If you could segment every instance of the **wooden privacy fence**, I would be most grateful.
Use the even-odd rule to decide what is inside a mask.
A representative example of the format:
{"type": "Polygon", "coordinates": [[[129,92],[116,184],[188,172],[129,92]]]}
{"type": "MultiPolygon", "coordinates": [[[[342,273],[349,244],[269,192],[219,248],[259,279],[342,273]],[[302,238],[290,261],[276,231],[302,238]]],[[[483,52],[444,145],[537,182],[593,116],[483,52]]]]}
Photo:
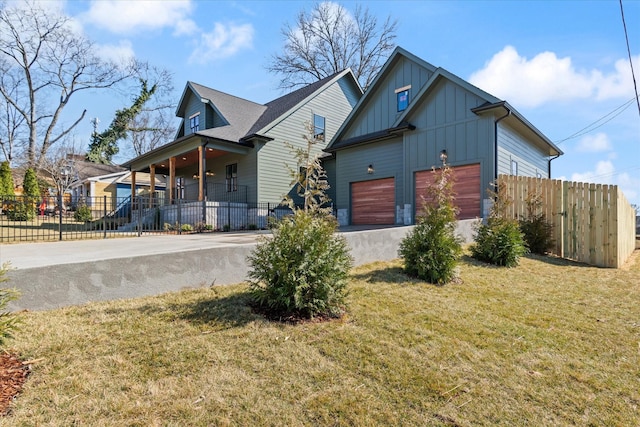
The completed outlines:
{"type": "Polygon", "coordinates": [[[508,195],[513,201],[508,214],[515,218],[526,218],[528,214],[527,197],[534,194],[539,196],[541,202],[536,212],[544,214],[548,222],[552,224],[555,244],[552,254],[597,266],[619,268],[625,262],[635,249],[635,211],[617,186],[505,175],[500,175],[498,181],[500,185],[504,184],[508,195]]]}

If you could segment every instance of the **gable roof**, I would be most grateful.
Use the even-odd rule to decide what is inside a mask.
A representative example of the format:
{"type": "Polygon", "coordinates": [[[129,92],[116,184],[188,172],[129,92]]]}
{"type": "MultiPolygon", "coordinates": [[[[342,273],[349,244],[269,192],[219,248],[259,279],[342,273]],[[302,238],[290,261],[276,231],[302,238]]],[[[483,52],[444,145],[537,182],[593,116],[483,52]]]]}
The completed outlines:
{"type": "Polygon", "coordinates": [[[383,139],[400,134],[405,130],[414,128],[407,119],[428,93],[436,87],[438,82],[444,79],[448,80],[486,101],[481,107],[475,108],[471,111],[478,115],[502,109],[509,114],[507,120],[515,124],[531,137],[537,145],[546,150],[550,156],[563,154],[562,151],[509,104],[473,85],[467,81],[440,67],[435,67],[398,46],[391,55],[370,87],[372,88],[391,71],[392,65],[396,63],[399,57],[403,56],[433,72],[432,75],[418,91],[409,105],[398,117],[390,128],[370,135],[363,135],[345,140],[341,140],[343,134],[355,119],[359,109],[368,102],[367,95],[375,91],[368,90],[351,112],[324,151],[332,152],[345,147],[383,139]]]}
{"type": "Polygon", "coordinates": [[[334,136],[332,140],[324,150],[329,151],[337,140],[341,139],[344,133],[353,121],[355,116],[372,98],[379,81],[383,80],[392,70],[393,66],[402,56],[420,65],[433,73],[438,68],[407,51],[398,45],[391,54],[363,95],[342,124],[334,136]]]}
{"type": "Polygon", "coordinates": [[[350,76],[353,83],[360,87],[358,83],[350,69],[346,69],[284,95],[265,104],[260,104],[241,98],[189,81],[184,90],[175,114],[183,118],[185,111],[186,101],[189,91],[198,96],[229,124],[202,130],[195,133],[202,136],[236,142],[246,140],[267,130],[277,120],[303,102],[334,82],[345,76],[350,76]]]}
{"type": "Polygon", "coordinates": [[[293,109],[299,104],[303,102],[308,98],[314,95],[321,89],[346,75],[350,76],[357,87],[361,89],[357,80],[350,69],[346,69],[303,87],[269,102],[265,105],[266,109],[259,119],[253,125],[245,137],[264,131],[272,123],[287,112],[293,109]]]}
{"type": "Polygon", "coordinates": [[[180,136],[172,141],[123,163],[123,167],[130,168],[137,163],[146,162],[179,152],[193,150],[198,142],[193,136],[211,140],[207,143],[221,144],[230,150],[239,149],[247,149],[254,146],[253,139],[268,141],[273,139],[263,134],[292,112],[333,84],[345,78],[362,93],[361,88],[351,69],[346,69],[280,97],[263,105],[241,98],[189,81],[186,85],[175,114],[184,119],[188,97],[193,96],[200,97],[200,100],[215,111],[227,124],[180,136]]]}
{"type": "Polygon", "coordinates": [[[237,142],[246,135],[251,127],[259,118],[267,108],[266,106],[241,98],[189,81],[182,96],[179,106],[176,112],[177,115],[184,115],[186,94],[188,89],[198,96],[228,123],[227,125],[203,130],[196,132],[196,134],[208,137],[237,142]]]}

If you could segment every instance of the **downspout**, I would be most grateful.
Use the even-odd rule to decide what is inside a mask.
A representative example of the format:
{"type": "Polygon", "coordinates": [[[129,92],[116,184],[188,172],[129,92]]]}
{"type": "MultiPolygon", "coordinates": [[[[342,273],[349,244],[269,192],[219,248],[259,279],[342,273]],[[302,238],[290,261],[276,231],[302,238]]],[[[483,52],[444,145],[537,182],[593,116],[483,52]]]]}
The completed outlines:
{"type": "Polygon", "coordinates": [[[497,180],[498,176],[498,123],[502,120],[506,118],[511,115],[511,110],[507,108],[504,104],[503,107],[507,110],[506,114],[496,119],[494,123],[494,180],[497,180]]]}
{"type": "Polygon", "coordinates": [[[548,179],[551,179],[551,161],[556,159],[561,156],[559,154],[554,157],[551,157],[548,161],[548,179]]]}

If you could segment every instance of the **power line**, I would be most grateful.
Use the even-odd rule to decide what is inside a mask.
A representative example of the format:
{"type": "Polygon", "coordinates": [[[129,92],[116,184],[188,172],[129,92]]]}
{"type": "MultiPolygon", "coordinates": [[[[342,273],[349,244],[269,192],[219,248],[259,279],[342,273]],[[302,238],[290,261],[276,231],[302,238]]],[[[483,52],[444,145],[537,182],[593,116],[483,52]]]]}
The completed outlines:
{"type": "Polygon", "coordinates": [[[638,97],[634,97],[627,101],[610,112],[599,118],[595,121],[586,126],[567,137],[558,141],[554,141],[555,144],[558,145],[565,141],[579,137],[591,132],[607,123],[612,120],[626,110],[632,103],[638,97]]]}
{"type": "Polygon", "coordinates": [[[635,98],[637,103],[639,115],[640,115],[640,99],[638,96],[638,92],[633,65],[633,63],[630,49],[628,35],[624,13],[623,7],[622,0],[619,0],[622,19],[625,36],[627,49],[630,63],[632,77],[634,85],[635,94],[635,98]]]}

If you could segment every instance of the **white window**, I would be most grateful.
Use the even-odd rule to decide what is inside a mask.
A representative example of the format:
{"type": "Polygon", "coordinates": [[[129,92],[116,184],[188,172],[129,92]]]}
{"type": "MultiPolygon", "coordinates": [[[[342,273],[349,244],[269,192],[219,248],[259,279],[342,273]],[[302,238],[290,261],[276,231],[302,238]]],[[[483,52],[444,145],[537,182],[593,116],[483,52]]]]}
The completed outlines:
{"type": "Polygon", "coordinates": [[[314,130],[314,139],[318,140],[319,141],[324,141],[325,139],[325,117],[318,115],[314,114],[313,116],[314,130]]]}
{"type": "Polygon", "coordinates": [[[517,161],[513,160],[511,160],[511,175],[516,176],[518,175],[518,165],[517,161]]]}
{"type": "Polygon", "coordinates": [[[190,117],[190,128],[192,133],[199,131],[199,113],[190,117]]]}

